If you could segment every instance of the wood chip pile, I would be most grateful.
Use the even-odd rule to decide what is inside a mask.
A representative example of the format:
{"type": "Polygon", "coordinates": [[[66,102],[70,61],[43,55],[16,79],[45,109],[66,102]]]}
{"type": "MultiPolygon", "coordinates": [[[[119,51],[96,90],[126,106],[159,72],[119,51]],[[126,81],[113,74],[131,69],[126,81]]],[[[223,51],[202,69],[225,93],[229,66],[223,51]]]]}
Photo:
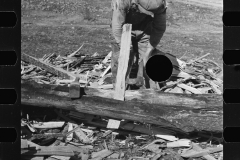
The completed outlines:
{"type": "MultiPolygon", "coordinates": [[[[78,50],[71,54],[64,56],[53,54],[45,55],[38,61],[44,64],[53,67],[62,69],[63,71],[72,75],[71,78],[65,78],[61,76],[55,74],[49,70],[42,69],[40,65],[32,63],[26,60],[22,59],[21,67],[21,71],[22,79],[27,80],[34,80],[39,83],[49,84],[64,85],[69,84],[74,81],[74,76],[80,76],[80,84],[83,86],[106,89],[112,89],[113,87],[111,77],[111,52],[106,56],[101,56],[96,53],[91,56],[81,54],[77,54],[82,46],[78,50]]],[[[176,66],[174,66],[174,71],[171,78],[167,81],[160,84],[160,90],[164,92],[176,93],[193,94],[222,94],[223,82],[220,78],[216,78],[222,73],[222,69],[214,62],[208,59],[204,59],[209,53],[205,55],[189,62],[185,62],[176,58],[175,59],[179,64],[176,66]]]]}
{"type": "MultiPolygon", "coordinates": [[[[99,116],[88,115],[71,111],[69,112],[55,109],[54,111],[57,116],[54,118],[46,120],[46,116],[41,115],[27,114],[22,114],[21,127],[21,159],[28,160],[86,160],[90,159],[99,160],[122,160],[120,159],[137,160],[197,160],[203,159],[212,160],[223,160],[223,152],[222,139],[206,133],[200,133],[194,136],[178,136],[163,128],[151,125],[127,121],[113,120],[99,116]],[[205,136],[205,141],[199,140],[205,136]]],[[[76,77],[80,77],[79,83],[84,87],[89,87],[107,89],[112,89],[111,72],[111,52],[106,56],[101,56],[96,53],[91,56],[80,54],[77,54],[81,48],[71,54],[65,56],[61,56],[54,54],[45,55],[40,59],[32,58],[28,55],[22,56],[21,69],[22,80],[33,80],[41,84],[68,85],[75,80],[76,77]]],[[[174,71],[172,77],[166,82],[161,84],[160,90],[164,92],[192,94],[222,94],[222,81],[216,76],[223,71],[216,63],[207,59],[203,59],[208,54],[192,61],[186,62],[176,59],[179,62],[179,66],[174,66],[174,71]]]]}
{"type": "MultiPolygon", "coordinates": [[[[26,160],[86,160],[90,159],[99,160],[126,160],[185,160],[200,160],[204,159],[211,160],[223,160],[223,150],[222,139],[212,135],[202,134],[186,138],[182,138],[172,135],[163,135],[159,129],[159,134],[143,134],[144,130],[141,129],[137,132],[122,130],[118,130],[119,125],[116,120],[106,119],[100,119],[93,125],[84,125],[80,119],[82,118],[81,114],[76,118],[70,118],[73,113],[67,114],[59,110],[55,110],[57,117],[47,122],[48,116],[40,116],[36,114],[22,114],[21,127],[21,159],[26,160]],[[105,121],[107,123],[107,127],[103,127],[101,121],[105,121]],[[205,141],[199,140],[205,135],[205,141]]],[[[141,128],[141,124],[131,123],[127,123],[133,125],[133,128],[137,127],[141,128]]],[[[148,126],[148,131],[153,133],[151,126],[148,126]]],[[[92,118],[88,114],[87,118],[92,118]]],[[[123,121],[121,125],[125,125],[123,121]]]]}

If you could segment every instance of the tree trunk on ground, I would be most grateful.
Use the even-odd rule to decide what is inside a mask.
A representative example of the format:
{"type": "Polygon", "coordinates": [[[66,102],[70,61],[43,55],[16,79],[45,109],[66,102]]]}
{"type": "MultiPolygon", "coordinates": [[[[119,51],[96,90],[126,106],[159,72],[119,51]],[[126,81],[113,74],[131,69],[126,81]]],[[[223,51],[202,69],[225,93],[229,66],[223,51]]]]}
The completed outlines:
{"type": "Polygon", "coordinates": [[[148,90],[136,91],[126,91],[126,101],[119,101],[111,98],[113,91],[109,90],[89,89],[85,91],[87,95],[82,96],[80,99],[72,100],[68,97],[68,87],[49,87],[49,85],[42,85],[31,82],[23,82],[21,89],[21,101],[23,105],[26,105],[42,107],[51,107],[75,111],[85,113],[96,115],[105,116],[115,119],[123,119],[154,124],[168,128],[180,129],[186,132],[190,132],[194,130],[202,130],[216,132],[223,132],[223,107],[222,96],[210,94],[206,95],[196,95],[172,94],[148,90]],[[48,89],[46,88],[54,88],[54,90],[48,89]]]}

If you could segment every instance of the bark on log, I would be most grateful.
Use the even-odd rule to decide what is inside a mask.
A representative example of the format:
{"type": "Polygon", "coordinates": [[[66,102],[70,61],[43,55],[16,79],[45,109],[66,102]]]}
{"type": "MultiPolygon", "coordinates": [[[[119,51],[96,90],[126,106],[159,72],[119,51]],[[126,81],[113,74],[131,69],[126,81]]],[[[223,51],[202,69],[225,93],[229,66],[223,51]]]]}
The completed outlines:
{"type": "MultiPolygon", "coordinates": [[[[148,123],[155,124],[165,127],[178,128],[186,132],[190,132],[194,130],[202,130],[216,132],[222,132],[223,128],[223,107],[222,96],[213,94],[203,95],[172,94],[148,90],[138,91],[126,91],[126,101],[119,101],[111,98],[113,91],[109,90],[106,91],[98,89],[90,89],[86,90],[87,95],[82,96],[81,99],[71,100],[68,96],[68,87],[53,87],[54,90],[46,89],[48,85],[42,85],[31,82],[26,83],[22,83],[22,88],[21,95],[22,93],[21,101],[23,105],[27,105],[43,107],[53,107],[91,114],[105,116],[118,119],[124,119],[148,123]],[[60,90],[62,91],[55,91],[60,90]]],[[[48,88],[52,88],[49,85],[48,88]]]]}

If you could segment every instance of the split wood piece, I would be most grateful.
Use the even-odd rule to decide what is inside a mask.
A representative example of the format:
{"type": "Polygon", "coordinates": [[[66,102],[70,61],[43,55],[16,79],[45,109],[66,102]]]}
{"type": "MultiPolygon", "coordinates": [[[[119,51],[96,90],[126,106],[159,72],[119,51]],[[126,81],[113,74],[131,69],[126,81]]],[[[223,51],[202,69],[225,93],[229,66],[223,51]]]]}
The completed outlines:
{"type": "Polygon", "coordinates": [[[21,155],[39,156],[50,156],[54,155],[61,156],[74,156],[74,154],[72,150],[68,147],[62,146],[52,146],[48,147],[44,146],[40,146],[39,149],[40,150],[34,150],[22,149],[21,151],[21,155]]]}
{"type": "Polygon", "coordinates": [[[114,119],[122,119],[142,122],[171,127],[176,128],[176,127],[188,132],[193,129],[211,131],[222,132],[223,120],[223,109],[222,96],[215,94],[188,95],[184,94],[165,93],[151,90],[133,91],[126,92],[127,94],[128,101],[119,101],[111,98],[114,91],[108,90],[92,89],[86,90],[87,95],[83,95],[80,99],[72,100],[68,98],[68,86],[67,88],[67,92],[62,92],[46,89],[40,84],[26,82],[21,84],[21,104],[24,105],[40,107],[52,107],[60,109],[64,109],[78,112],[110,117],[114,119]]]}
{"type": "Polygon", "coordinates": [[[223,85],[223,81],[221,79],[217,78],[214,78],[216,79],[212,81],[213,83],[219,86],[222,86],[223,85]]]}
{"type": "Polygon", "coordinates": [[[46,61],[47,60],[56,53],[51,53],[49,54],[48,55],[43,57],[42,59],[41,57],[42,61],[46,61]]]}
{"type": "Polygon", "coordinates": [[[150,150],[148,149],[153,149],[153,148],[158,149],[159,149],[159,142],[160,143],[165,143],[166,141],[161,139],[157,139],[147,144],[142,146],[140,149],[141,150],[146,149],[150,150]],[[157,148],[155,148],[156,146],[155,142],[156,143],[158,143],[157,147],[158,146],[157,148]]]}
{"type": "Polygon", "coordinates": [[[183,91],[180,87],[176,87],[174,88],[167,92],[172,93],[183,93],[183,91]]]}
{"type": "Polygon", "coordinates": [[[75,81],[75,79],[70,80],[68,79],[64,79],[62,80],[57,80],[58,83],[65,84],[69,84],[75,81]]]}
{"type": "Polygon", "coordinates": [[[92,145],[88,145],[80,143],[71,142],[67,142],[70,144],[74,146],[79,147],[83,149],[86,149],[89,150],[87,149],[92,150],[94,149],[94,146],[92,145]]]}
{"type": "Polygon", "coordinates": [[[156,137],[170,141],[175,141],[179,139],[177,138],[176,137],[169,134],[169,135],[158,134],[154,136],[156,136],[156,137]]]}
{"type": "Polygon", "coordinates": [[[172,142],[168,142],[166,145],[166,147],[170,148],[179,147],[190,147],[191,145],[191,141],[187,139],[180,139],[180,140],[172,142]]]}
{"type": "Polygon", "coordinates": [[[187,151],[182,153],[181,156],[184,157],[188,158],[192,157],[196,158],[197,157],[201,157],[207,155],[209,155],[211,153],[219,152],[223,151],[223,147],[218,147],[214,148],[209,148],[203,149],[199,151],[193,150],[194,149],[188,150],[187,151]]]}
{"type": "MultiPolygon", "coordinates": [[[[43,60],[45,59],[47,55],[45,53],[44,56],[40,59],[43,60]]],[[[55,59],[58,59],[59,55],[58,57],[55,59]]]]}
{"type": "Polygon", "coordinates": [[[182,83],[183,84],[177,84],[178,87],[182,88],[191,92],[195,94],[202,94],[202,92],[197,89],[194,88],[189,86],[182,83]]]}
{"type": "Polygon", "coordinates": [[[216,92],[218,94],[222,94],[222,92],[217,88],[218,86],[214,83],[209,80],[206,80],[206,82],[203,82],[209,84],[212,88],[214,92],[216,92]]]}
{"type": "MultiPolygon", "coordinates": [[[[195,143],[192,143],[193,149],[196,151],[202,151],[203,150],[200,146],[195,143]]],[[[208,154],[207,155],[203,155],[204,158],[208,160],[216,160],[214,157],[208,154]]]]}
{"type": "Polygon", "coordinates": [[[72,57],[78,53],[82,47],[83,47],[84,43],[80,46],[81,47],[76,50],[76,51],[66,57],[72,57]]]}
{"type": "Polygon", "coordinates": [[[107,63],[109,59],[110,59],[112,55],[112,51],[110,52],[109,53],[104,59],[102,62],[103,64],[107,63]]]}
{"type": "Polygon", "coordinates": [[[127,76],[128,66],[130,55],[131,36],[132,25],[133,24],[124,24],[122,33],[121,42],[120,52],[118,60],[118,68],[117,72],[115,88],[114,99],[119,100],[124,100],[125,92],[126,85],[125,82],[127,76]]]}
{"type": "Polygon", "coordinates": [[[39,81],[45,84],[50,84],[50,82],[45,81],[41,79],[39,81]]]}
{"type": "Polygon", "coordinates": [[[22,75],[32,72],[36,67],[33,66],[23,72],[20,74],[22,75]]]}
{"type": "Polygon", "coordinates": [[[197,89],[203,93],[201,94],[207,94],[208,92],[209,91],[213,88],[207,87],[202,87],[204,88],[199,88],[197,89]]]}
{"type": "Polygon", "coordinates": [[[75,77],[79,77],[80,79],[85,75],[77,74],[72,74],[72,73],[57,67],[53,66],[49,64],[44,63],[46,62],[41,61],[38,59],[24,53],[22,53],[21,57],[23,61],[25,61],[37,66],[53,74],[63,78],[70,79],[75,79],[75,77]]]}
{"type": "MultiPolygon", "coordinates": [[[[71,141],[73,138],[73,133],[71,133],[67,136],[66,140],[68,141],[71,141]]],[[[68,133],[73,130],[73,126],[72,123],[67,123],[69,124],[68,133]]]]}
{"type": "Polygon", "coordinates": [[[103,150],[102,150],[98,152],[93,152],[91,156],[92,158],[92,160],[94,159],[95,160],[100,160],[111,155],[113,152],[109,150],[105,149],[103,150]]]}
{"type": "MultiPolygon", "coordinates": [[[[70,160],[71,158],[72,157],[60,156],[52,156],[49,158],[53,158],[55,160],[70,160]]],[[[49,160],[48,158],[47,160],[49,160]]]]}
{"type": "Polygon", "coordinates": [[[30,141],[27,141],[29,147],[34,147],[38,150],[40,146],[39,145],[34,143],[30,141]]]}
{"type": "Polygon", "coordinates": [[[172,76],[180,77],[181,78],[190,79],[190,78],[194,79],[194,77],[187,73],[182,71],[178,71],[177,74],[174,74],[173,72],[172,76]]]}
{"type": "Polygon", "coordinates": [[[75,132],[75,134],[78,138],[78,139],[84,143],[90,143],[91,141],[85,134],[80,127],[76,130],[75,130],[74,134],[75,132]]]}
{"type": "Polygon", "coordinates": [[[30,125],[35,128],[61,128],[64,124],[66,122],[44,122],[42,123],[34,124],[30,125]]]}
{"type": "Polygon", "coordinates": [[[185,64],[189,65],[201,59],[202,59],[207,56],[211,54],[209,53],[206,54],[188,63],[185,64]]]}
{"type": "MultiPolygon", "coordinates": [[[[30,75],[34,77],[29,77],[32,79],[43,79],[47,77],[45,76],[38,76],[30,75]]],[[[35,73],[35,75],[36,75],[36,74],[35,73]]]]}
{"type": "Polygon", "coordinates": [[[22,156],[21,154],[21,160],[44,160],[44,156],[22,156]]]}
{"type": "Polygon", "coordinates": [[[166,89],[171,88],[177,85],[178,84],[185,82],[185,81],[191,79],[189,78],[184,78],[186,79],[182,79],[176,82],[174,82],[171,84],[165,86],[160,89],[160,91],[162,91],[166,89]]]}
{"type": "Polygon", "coordinates": [[[78,152],[83,153],[88,153],[89,150],[86,146],[85,148],[81,146],[76,146],[71,144],[67,144],[62,142],[58,145],[60,146],[64,146],[67,147],[73,151],[73,152],[77,152],[80,153],[78,152]]]}
{"type": "Polygon", "coordinates": [[[38,150],[40,146],[39,145],[27,140],[23,139],[21,139],[21,149],[30,148],[28,147],[32,148],[33,147],[37,149],[38,150]]]}
{"type": "Polygon", "coordinates": [[[109,63],[109,65],[100,76],[100,77],[104,77],[109,70],[111,69],[111,65],[109,63]]]}

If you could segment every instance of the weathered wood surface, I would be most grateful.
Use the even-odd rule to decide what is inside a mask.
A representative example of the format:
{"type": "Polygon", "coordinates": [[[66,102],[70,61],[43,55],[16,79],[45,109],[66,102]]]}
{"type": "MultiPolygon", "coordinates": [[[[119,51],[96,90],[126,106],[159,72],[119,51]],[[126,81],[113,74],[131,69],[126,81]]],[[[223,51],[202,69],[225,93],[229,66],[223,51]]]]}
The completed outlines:
{"type": "MultiPolygon", "coordinates": [[[[223,100],[222,95],[212,94],[203,94],[199,95],[195,94],[184,94],[168,93],[148,89],[144,90],[131,90],[133,91],[127,90],[125,96],[126,101],[137,101],[152,104],[156,104],[169,106],[182,107],[186,107],[190,109],[195,109],[218,110],[222,110],[223,104],[223,100]]],[[[84,88],[86,89],[81,88],[82,93],[80,94],[85,94],[90,96],[94,96],[113,99],[114,90],[107,90],[95,88],[84,88]]],[[[68,89],[67,85],[63,86],[54,85],[40,84],[33,81],[29,82],[22,82],[26,84],[35,86],[37,88],[43,88],[58,91],[65,92],[69,92],[69,87],[68,89]]]]}
{"type": "Polygon", "coordinates": [[[114,95],[114,99],[123,101],[125,96],[125,88],[126,90],[125,84],[128,68],[130,54],[131,36],[132,24],[126,24],[124,25],[123,26],[123,31],[121,39],[121,45],[120,54],[118,60],[118,67],[116,79],[115,91],[114,95]]]}
{"type": "Polygon", "coordinates": [[[41,85],[34,82],[22,82],[22,86],[21,95],[22,93],[21,101],[23,105],[37,106],[42,107],[52,107],[70,110],[85,113],[106,116],[118,119],[124,119],[160,125],[161,126],[174,128],[176,127],[182,129],[183,131],[190,132],[194,130],[203,130],[217,132],[222,132],[223,128],[223,103],[221,95],[207,94],[196,95],[176,94],[171,94],[149,90],[135,91],[126,91],[126,101],[120,101],[112,99],[114,91],[89,88],[84,92],[88,95],[81,96],[81,99],[71,100],[68,96],[68,87],[59,86],[41,85]]]}

